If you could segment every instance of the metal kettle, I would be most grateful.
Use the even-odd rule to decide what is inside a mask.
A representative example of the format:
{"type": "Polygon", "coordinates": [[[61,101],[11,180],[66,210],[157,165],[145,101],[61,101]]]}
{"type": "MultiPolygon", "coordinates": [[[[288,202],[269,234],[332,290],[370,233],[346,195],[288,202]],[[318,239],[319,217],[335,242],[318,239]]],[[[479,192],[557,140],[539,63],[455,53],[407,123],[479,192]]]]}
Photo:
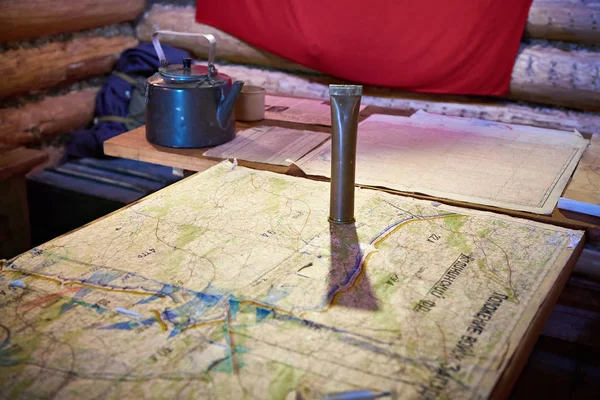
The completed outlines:
{"type": "Polygon", "coordinates": [[[160,62],[159,71],[146,80],[146,138],[151,143],[167,147],[182,148],[195,148],[216,146],[232,140],[236,135],[234,112],[235,103],[239,96],[243,85],[242,81],[233,82],[229,76],[218,73],[214,65],[214,59],[216,48],[216,41],[213,35],[184,33],[168,31],[156,31],[151,38],[160,62]],[[160,34],[187,36],[199,36],[208,40],[210,45],[209,49],[208,66],[192,65],[192,59],[184,59],[181,64],[168,64],[158,38],[160,34]]]}

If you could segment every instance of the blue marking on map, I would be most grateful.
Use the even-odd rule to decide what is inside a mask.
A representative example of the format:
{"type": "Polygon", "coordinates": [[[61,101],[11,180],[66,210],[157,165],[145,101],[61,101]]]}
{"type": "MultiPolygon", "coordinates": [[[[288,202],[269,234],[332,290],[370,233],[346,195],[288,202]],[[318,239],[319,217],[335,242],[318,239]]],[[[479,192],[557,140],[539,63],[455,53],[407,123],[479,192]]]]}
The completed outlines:
{"type": "MultiPolygon", "coordinates": [[[[233,367],[232,358],[231,354],[213,362],[214,367],[208,367],[217,372],[221,372],[229,374],[233,374],[233,367]]],[[[237,357],[238,368],[244,368],[245,364],[242,357],[241,358],[242,354],[248,352],[249,348],[243,346],[235,346],[235,352],[237,357]]]]}
{"type": "Polygon", "coordinates": [[[330,301],[340,289],[342,287],[346,286],[358,271],[359,270],[363,255],[363,252],[359,250],[358,254],[356,258],[354,266],[346,276],[342,283],[334,286],[332,288],[327,295],[328,302],[330,301]]]}
{"type": "Polygon", "coordinates": [[[67,311],[74,307],[76,305],[78,305],[95,310],[97,313],[101,314],[105,312],[106,310],[107,309],[97,304],[93,304],[86,302],[85,301],[73,298],[69,301],[70,302],[65,304],[61,307],[60,314],[62,314],[67,311]]]}
{"type": "Polygon", "coordinates": [[[219,303],[223,297],[222,295],[197,292],[191,300],[182,305],[172,308],[165,309],[163,313],[164,319],[171,323],[174,327],[169,337],[175,336],[188,327],[196,324],[202,321],[202,317],[207,311],[211,309],[219,303]]]}
{"type": "Polygon", "coordinates": [[[99,328],[99,329],[104,330],[132,330],[142,325],[149,326],[157,322],[155,318],[153,317],[144,320],[138,321],[126,321],[99,328]]]}
{"type": "Polygon", "coordinates": [[[406,218],[405,218],[390,225],[386,227],[370,241],[370,244],[372,244],[382,236],[390,230],[403,223],[410,220],[414,219],[414,217],[410,216],[406,218]]]}
{"type": "Polygon", "coordinates": [[[164,284],[160,291],[158,293],[147,298],[139,301],[135,304],[146,304],[164,297],[170,297],[172,294],[181,290],[179,287],[171,285],[172,284],[164,284]]]}
{"type": "Polygon", "coordinates": [[[234,299],[235,298],[231,298],[229,299],[230,315],[232,319],[235,319],[237,314],[237,313],[239,309],[239,301],[234,299]]]}
{"type": "Polygon", "coordinates": [[[0,345],[0,365],[13,365],[18,364],[22,362],[22,360],[16,360],[8,358],[3,358],[6,356],[10,357],[11,353],[14,353],[14,349],[12,346],[8,347],[9,341],[8,337],[0,345]]]}
{"type": "Polygon", "coordinates": [[[9,283],[8,287],[14,287],[25,288],[25,284],[20,278],[9,283]]]}
{"type": "Polygon", "coordinates": [[[273,312],[272,310],[268,309],[258,308],[257,306],[256,311],[256,322],[261,322],[273,312]]]}
{"type": "Polygon", "coordinates": [[[276,303],[285,298],[290,294],[289,290],[285,289],[286,288],[279,286],[275,286],[277,287],[272,287],[266,297],[265,297],[263,302],[266,303],[272,304],[276,303]]]}
{"type": "Polygon", "coordinates": [[[83,287],[77,291],[71,300],[67,303],[63,304],[60,310],[59,315],[61,315],[73,308],[73,307],[79,303],[78,300],[86,295],[92,291],[92,289],[91,288],[83,287]]]}
{"type": "Polygon", "coordinates": [[[19,360],[5,359],[0,359],[0,365],[8,365],[6,366],[19,364],[23,361],[19,360]]]}
{"type": "MultiPolygon", "coordinates": [[[[96,309],[100,312],[104,312],[104,309],[98,306],[94,305],[81,301],[82,298],[88,294],[93,291],[93,288],[83,287],[77,291],[71,300],[67,303],[62,305],[59,315],[61,315],[73,308],[76,305],[82,305],[96,309]]],[[[105,286],[105,285],[124,274],[121,272],[97,271],[88,279],[86,279],[86,283],[92,284],[96,284],[105,286]]]]}
{"type": "Polygon", "coordinates": [[[124,321],[126,322],[121,322],[111,325],[104,327],[99,328],[99,329],[104,330],[132,330],[140,325],[138,322],[130,321],[124,321]]]}

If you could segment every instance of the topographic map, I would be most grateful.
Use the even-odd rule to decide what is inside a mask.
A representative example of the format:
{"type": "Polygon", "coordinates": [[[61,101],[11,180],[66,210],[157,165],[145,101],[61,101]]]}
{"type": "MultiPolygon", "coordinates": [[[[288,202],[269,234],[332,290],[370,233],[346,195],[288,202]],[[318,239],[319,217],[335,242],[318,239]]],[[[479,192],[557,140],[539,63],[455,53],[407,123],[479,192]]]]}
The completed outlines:
{"type": "MultiPolygon", "coordinates": [[[[356,167],[356,182],[361,185],[381,187],[404,192],[428,194],[432,196],[469,203],[550,215],[556,207],[557,203],[589,142],[576,132],[568,132],[525,126],[496,123],[476,119],[460,118],[424,113],[417,113],[410,117],[373,114],[358,124],[356,167]]],[[[329,177],[331,168],[331,139],[298,160],[297,164],[307,175],[329,177]]]]}
{"type": "Polygon", "coordinates": [[[96,222],[2,263],[0,278],[0,398],[134,398],[313,399],[332,393],[363,389],[391,393],[397,398],[488,398],[540,306],[577,247],[583,233],[499,215],[462,209],[365,189],[357,190],[355,225],[328,224],[329,184],[247,169],[223,162],[96,222]]]}

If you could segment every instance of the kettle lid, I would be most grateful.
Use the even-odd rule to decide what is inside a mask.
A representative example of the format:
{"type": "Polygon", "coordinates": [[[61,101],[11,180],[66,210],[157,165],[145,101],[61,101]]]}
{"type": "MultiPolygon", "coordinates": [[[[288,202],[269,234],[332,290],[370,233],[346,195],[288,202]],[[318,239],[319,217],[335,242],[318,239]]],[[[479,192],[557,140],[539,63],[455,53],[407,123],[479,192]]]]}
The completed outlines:
{"type": "Polygon", "coordinates": [[[152,36],[152,42],[160,62],[159,72],[165,82],[172,83],[209,82],[207,84],[212,84],[222,80],[214,65],[214,60],[216,49],[216,40],[214,36],[210,34],[200,34],[166,31],[155,31],[152,36]],[[159,41],[159,34],[166,34],[178,36],[195,36],[202,37],[209,42],[208,67],[197,65],[192,65],[192,58],[184,58],[182,64],[169,65],[159,41]]]}
{"type": "Polygon", "coordinates": [[[166,82],[173,83],[188,83],[202,81],[212,80],[218,76],[213,64],[208,66],[200,65],[192,65],[192,60],[189,58],[184,58],[182,64],[175,64],[165,65],[158,70],[160,74],[166,82]]]}

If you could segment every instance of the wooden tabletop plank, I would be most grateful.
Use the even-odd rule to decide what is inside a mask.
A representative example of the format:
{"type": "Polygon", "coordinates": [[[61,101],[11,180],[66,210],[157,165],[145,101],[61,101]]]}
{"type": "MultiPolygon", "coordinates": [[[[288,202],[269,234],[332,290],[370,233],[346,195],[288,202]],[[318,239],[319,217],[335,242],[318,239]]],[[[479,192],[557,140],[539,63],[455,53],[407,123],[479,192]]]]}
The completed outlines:
{"type": "Polygon", "coordinates": [[[591,137],[590,142],[582,157],[570,183],[565,190],[563,197],[565,198],[595,205],[600,205],[600,135],[595,134],[591,137]]]}
{"type": "Polygon", "coordinates": [[[104,144],[104,151],[106,155],[136,160],[199,172],[208,169],[219,161],[207,159],[201,155],[206,149],[174,149],[151,144],[146,140],[145,131],[145,126],[136,129],[117,136],[108,140],[104,144]]]}
{"type": "MultiPolygon", "coordinates": [[[[112,138],[104,142],[104,151],[106,155],[143,161],[198,172],[204,171],[222,160],[209,158],[202,155],[208,148],[194,149],[175,149],[152,144],[147,141],[145,131],[145,126],[138,128],[112,138]]],[[[330,133],[331,128],[325,126],[304,124],[282,121],[263,120],[255,122],[236,122],[236,131],[258,126],[277,126],[295,129],[330,133]]],[[[409,116],[409,112],[369,106],[360,112],[360,121],[372,114],[388,114],[402,116],[409,116]]],[[[254,163],[238,160],[240,165],[283,173],[287,172],[287,167],[258,163],[254,163]]]]}

